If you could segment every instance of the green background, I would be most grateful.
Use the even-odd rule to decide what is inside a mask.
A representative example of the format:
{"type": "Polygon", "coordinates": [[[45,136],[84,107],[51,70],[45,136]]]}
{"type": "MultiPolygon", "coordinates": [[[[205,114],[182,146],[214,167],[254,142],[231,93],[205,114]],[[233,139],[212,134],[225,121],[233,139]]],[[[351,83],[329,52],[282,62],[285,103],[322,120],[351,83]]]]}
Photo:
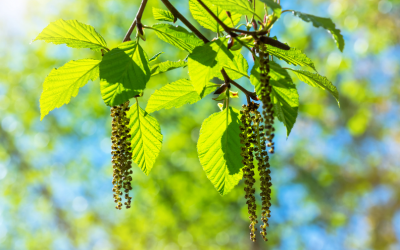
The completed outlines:
{"type": "MultiPolygon", "coordinates": [[[[176,109],[158,111],[153,114],[160,123],[164,138],[162,150],[149,177],[134,166],[132,209],[119,211],[115,209],[112,197],[112,176],[110,148],[111,120],[109,108],[105,106],[100,94],[99,80],[87,84],[69,104],[53,111],[40,122],[39,100],[44,79],[53,67],[59,67],[71,60],[102,57],[88,49],[78,50],[41,42],[30,43],[47,24],[58,19],[75,19],[94,26],[112,48],[120,43],[136,14],[140,0],[88,1],[15,0],[1,3],[0,16],[0,249],[160,249],[165,250],[216,249],[400,249],[400,121],[398,117],[400,113],[400,1],[371,0],[337,1],[281,1],[283,9],[293,9],[320,16],[330,17],[342,31],[346,42],[343,55],[335,46],[330,34],[298,19],[290,13],[284,13],[273,29],[272,35],[305,52],[314,62],[320,74],[326,76],[339,88],[341,109],[328,92],[313,88],[295,80],[300,94],[299,116],[289,138],[282,124],[277,122],[276,153],[272,158],[273,203],[268,243],[263,243],[260,236],[255,244],[249,240],[248,222],[242,181],[229,195],[221,197],[206,177],[197,157],[196,146],[201,122],[219,109],[210,96],[195,104],[176,109]]],[[[164,51],[159,61],[184,59],[188,54],[159,40],[151,30],[146,30],[147,41],[141,44],[149,56],[164,51]]],[[[149,95],[165,84],[187,76],[187,69],[178,69],[151,79],[139,104],[144,108],[149,95]]],[[[145,25],[157,23],[152,16],[151,6],[165,9],[160,1],[150,0],[142,18],[145,25]]],[[[170,1],[191,20],[187,1],[170,1]]],[[[244,100],[243,96],[230,102],[238,109],[244,100]]],[[[215,36],[195,23],[209,39],[215,36]]],[[[250,82],[242,79],[242,85],[251,90],[250,82]]]]}

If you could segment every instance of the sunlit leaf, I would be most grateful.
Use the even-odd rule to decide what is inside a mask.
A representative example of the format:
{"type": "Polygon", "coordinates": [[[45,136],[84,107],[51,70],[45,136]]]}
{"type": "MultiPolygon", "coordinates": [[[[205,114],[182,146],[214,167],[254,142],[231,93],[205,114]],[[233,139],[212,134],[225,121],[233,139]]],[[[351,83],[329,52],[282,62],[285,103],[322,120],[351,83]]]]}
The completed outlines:
{"type": "MultiPolygon", "coordinates": [[[[182,79],[175,82],[166,85],[160,89],[155,91],[153,95],[149,99],[146,109],[147,112],[150,113],[163,109],[178,108],[186,104],[192,104],[197,102],[202,99],[193,86],[190,80],[186,79],[182,79]]],[[[216,88],[215,84],[210,84],[206,87],[205,95],[212,93],[216,88]]]]}
{"type": "Polygon", "coordinates": [[[292,47],[290,50],[285,50],[272,46],[267,46],[267,52],[274,56],[275,56],[280,59],[283,60],[289,64],[292,64],[296,66],[298,65],[302,66],[306,66],[310,67],[316,71],[316,69],[313,62],[300,50],[292,47]]]}
{"type": "Polygon", "coordinates": [[[40,40],[47,42],[51,42],[55,44],[65,44],[70,47],[75,48],[89,48],[96,51],[100,51],[102,49],[108,50],[106,42],[100,34],[96,32],[92,26],[84,24],[75,20],[64,20],[60,19],[56,21],[49,24],[33,41],[40,40]]]}
{"type": "MultiPolygon", "coordinates": [[[[228,64],[224,65],[224,69],[225,69],[230,78],[234,80],[243,77],[243,76],[248,78],[248,69],[249,67],[247,61],[240,52],[241,51],[234,51],[233,53],[235,56],[233,60],[232,61],[228,61],[228,64]]],[[[218,76],[223,80],[222,75],[218,76]]]]}
{"type": "Polygon", "coordinates": [[[188,51],[188,52],[192,52],[195,47],[200,46],[205,43],[195,35],[184,28],[179,26],[174,26],[170,24],[156,24],[148,28],[154,30],[159,38],[164,41],[180,49],[188,51]]]}
{"type": "Polygon", "coordinates": [[[123,43],[104,55],[102,62],[100,64],[101,93],[104,101],[108,106],[113,106],[121,104],[133,97],[142,93],[151,75],[148,63],[148,57],[139,44],[133,41],[123,43]]]}
{"type": "Polygon", "coordinates": [[[279,18],[281,14],[282,10],[281,6],[273,0],[259,0],[264,3],[265,3],[268,7],[272,9],[275,15],[279,18]]]}
{"type": "Polygon", "coordinates": [[[130,133],[132,137],[131,141],[132,153],[132,157],[133,161],[137,164],[146,175],[148,175],[152,168],[161,149],[163,137],[160,126],[157,120],[140,107],[138,103],[135,103],[130,109],[127,115],[130,120],[129,125],[130,133]]]}
{"type": "Polygon", "coordinates": [[[256,14],[248,0],[209,0],[209,2],[223,9],[224,10],[242,14],[243,15],[249,15],[256,14]]]}
{"type": "MultiPolygon", "coordinates": [[[[201,26],[214,32],[222,32],[223,29],[218,23],[201,5],[197,0],[189,0],[189,4],[190,10],[195,20],[199,22],[201,26]]],[[[225,10],[218,6],[214,5],[207,1],[203,1],[217,17],[229,27],[233,27],[238,24],[242,16],[242,14],[231,12],[231,18],[229,18],[225,10]]]]}
{"type": "Polygon", "coordinates": [[[224,65],[229,65],[232,60],[233,60],[234,56],[231,51],[228,50],[225,44],[225,38],[220,38],[202,46],[196,48],[193,53],[189,55],[188,62],[189,74],[195,88],[198,93],[203,97],[203,92],[208,82],[217,75],[224,65]]]}
{"type": "Polygon", "coordinates": [[[341,34],[339,29],[336,29],[336,25],[334,24],[330,18],[325,18],[312,15],[296,11],[292,11],[292,13],[302,19],[303,21],[310,22],[316,27],[321,27],[327,30],[328,30],[328,32],[332,34],[333,39],[334,39],[339,50],[343,52],[345,42],[342,34],[341,34]]]}
{"type": "Polygon", "coordinates": [[[165,61],[151,66],[151,76],[157,75],[177,68],[186,67],[188,63],[185,61],[179,61],[175,62],[169,61],[165,61]]]}
{"type": "Polygon", "coordinates": [[[239,127],[240,125],[239,112],[233,108],[229,107],[220,112],[215,113],[205,120],[204,121],[201,128],[197,148],[200,162],[208,178],[220,194],[224,195],[230,192],[238,183],[242,178],[243,174],[241,169],[243,166],[241,152],[241,146],[239,136],[240,131],[239,127]]]}
{"type": "Polygon", "coordinates": [[[308,84],[313,87],[318,87],[324,90],[326,89],[328,91],[334,96],[338,103],[339,105],[339,94],[337,89],[327,78],[316,73],[312,73],[307,71],[299,70],[292,69],[288,68],[289,70],[293,71],[300,80],[308,84]]]}
{"type": "Polygon", "coordinates": [[[157,60],[164,52],[160,52],[156,54],[151,58],[149,59],[149,63],[157,60]]]}
{"type": "Polygon", "coordinates": [[[40,99],[41,119],[43,119],[49,112],[55,108],[58,108],[65,104],[69,103],[70,99],[78,94],[80,88],[82,87],[90,80],[94,81],[99,75],[99,66],[100,60],[86,59],[81,59],[83,60],[71,61],[57,69],[53,69],[46,78],[43,85],[43,91],[40,99]]]}
{"type": "Polygon", "coordinates": [[[174,22],[174,18],[175,18],[173,14],[169,11],[164,10],[156,8],[153,7],[153,15],[155,19],[161,21],[174,22]]]}

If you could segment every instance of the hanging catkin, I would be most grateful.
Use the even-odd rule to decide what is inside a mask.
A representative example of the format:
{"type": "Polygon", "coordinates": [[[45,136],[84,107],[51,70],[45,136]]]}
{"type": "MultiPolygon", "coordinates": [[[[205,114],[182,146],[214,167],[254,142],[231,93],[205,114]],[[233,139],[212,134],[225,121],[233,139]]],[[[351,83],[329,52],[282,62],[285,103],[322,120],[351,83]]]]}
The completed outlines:
{"type": "Polygon", "coordinates": [[[132,156],[130,142],[130,137],[128,125],[130,120],[126,117],[129,110],[129,101],[124,104],[111,107],[112,127],[112,134],[111,138],[112,144],[112,148],[113,184],[114,200],[117,204],[115,208],[121,210],[122,206],[122,198],[123,192],[120,190],[124,190],[125,194],[124,196],[125,200],[124,204],[126,208],[130,208],[132,197],[129,196],[129,191],[133,189],[131,184],[132,178],[131,176],[132,172],[131,168],[132,162],[132,156]]]}
{"type": "Polygon", "coordinates": [[[249,105],[243,105],[243,109],[241,111],[242,116],[241,117],[242,126],[240,128],[240,141],[242,146],[241,149],[241,155],[243,158],[243,162],[242,162],[244,166],[243,171],[245,186],[244,190],[245,194],[246,203],[248,207],[248,211],[250,222],[250,238],[254,243],[256,240],[256,235],[255,235],[257,220],[256,212],[255,193],[255,188],[253,188],[255,181],[254,174],[253,153],[254,147],[250,143],[254,140],[253,131],[251,125],[251,116],[250,112],[251,108],[249,105]]]}
{"type": "Polygon", "coordinates": [[[255,46],[256,51],[259,55],[260,65],[260,79],[261,85],[260,98],[263,104],[263,109],[262,113],[263,115],[266,133],[266,138],[268,142],[267,146],[270,147],[269,153],[274,153],[275,149],[273,139],[275,135],[274,134],[275,129],[273,125],[274,123],[274,114],[273,103],[271,93],[272,95],[272,86],[270,82],[270,76],[269,55],[266,50],[266,45],[259,40],[255,46]]]}

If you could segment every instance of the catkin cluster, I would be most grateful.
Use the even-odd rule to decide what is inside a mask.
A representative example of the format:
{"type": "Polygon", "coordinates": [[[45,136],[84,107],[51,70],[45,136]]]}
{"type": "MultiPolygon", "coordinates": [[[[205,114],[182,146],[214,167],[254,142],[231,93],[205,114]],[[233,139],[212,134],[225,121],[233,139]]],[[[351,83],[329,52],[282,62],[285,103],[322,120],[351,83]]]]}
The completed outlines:
{"type": "Polygon", "coordinates": [[[241,154],[243,158],[243,162],[244,166],[243,170],[245,182],[245,196],[247,203],[250,222],[250,239],[254,242],[257,240],[255,235],[257,220],[256,211],[255,188],[254,189],[255,180],[254,157],[258,162],[258,169],[260,177],[261,194],[262,206],[261,219],[263,223],[260,227],[261,229],[260,233],[265,241],[267,240],[266,228],[269,226],[268,221],[270,216],[271,196],[271,183],[269,157],[266,151],[266,141],[268,138],[264,124],[264,119],[258,110],[259,106],[260,105],[253,102],[242,106],[241,115],[240,140],[242,145],[241,150],[241,154]]]}
{"type": "Polygon", "coordinates": [[[130,137],[128,125],[130,120],[126,117],[129,110],[129,101],[124,104],[119,105],[111,108],[112,126],[112,134],[111,138],[112,144],[112,155],[113,177],[112,183],[113,183],[114,200],[117,204],[115,208],[121,210],[122,206],[122,200],[123,192],[120,190],[124,190],[125,194],[125,200],[124,204],[126,208],[130,208],[132,197],[129,196],[129,191],[133,189],[131,184],[132,178],[131,176],[132,172],[131,168],[132,162],[132,156],[130,142],[130,137]]]}
{"type": "Polygon", "coordinates": [[[275,149],[273,140],[274,136],[274,132],[275,130],[273,126],[274,120],[274,115],[273,102],[271,98],[272,89],[272,85],[270,83],[270,77],[269,75],[270,71],[269,60],[269,55],[266,50],[266,45],[259,40],[255,46],[256,51],[259,55],[260,63],[260,74],[261,90],[261,94],[260,98],[263,104],[263,112],[262,110],[263,115],[266,132],[268,142],[267,146],[270,147],[269,153],[274,153],[275,149]]]}
{"type": "Polygon", "coordinates": [[[251,144],[255,141],[255,139],[251,124],[252,122],[251,112],[252,108],[250,105],[243,105],[243,109],[241,111],[241,121],[242,123],[240,129],[240,141],[242,145],[241,150],[241,155],[243,159],[244,168],[243,169],[245,188],[244,187],[246,203],[248,207],[248,211],[250,222],[251,222],[249,227],[251,231],[250,234],[250,238],[254,243],[256,240],[255,232],[256,230],[256,224],[258,223],[256,213],[255,190],[254,186],[255,182],[254,173],[254,158],[253,154],[254,148],[251,144]]]}

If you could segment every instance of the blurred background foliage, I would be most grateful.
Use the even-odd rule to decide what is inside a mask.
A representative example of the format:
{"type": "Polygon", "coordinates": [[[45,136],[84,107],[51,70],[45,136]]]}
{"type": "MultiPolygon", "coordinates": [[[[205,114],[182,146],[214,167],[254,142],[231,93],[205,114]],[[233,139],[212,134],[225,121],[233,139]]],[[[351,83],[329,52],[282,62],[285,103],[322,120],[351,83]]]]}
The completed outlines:
{"type": "MultiPolygon", "coordinates": [[[[278,124],[276,154],[272,157],[273,191],[272,222],[268,231],[270,240],[267,244],[260,240],[254,245],[249,239],[247,213],[242,182],[227,196],[221,197],[207,178],[197,158],[196,145],[201,122],[219,108],[210,96],[192,106],[160,111],[153,114],[161,124],[164,140],[162,151],[150,175],[146,177],[136,166],[133,176],[133,204],[131,210],[115,210],[112,195],[112,171],[110,161],[110,112],[101,99],[98,80],[87,84],[69,104],[52,112],[40,123],[39,99],[44,79],[52,68],[61,66],[72,59],[101,58],[89,50],[78,50],[41,42],[29,43],[47,24],[60,18],[77,20],[95,27],[112,48],[119,44],[136,14],[140,0],[126,0],[16,0],[2,2],[0,16],[0,249],[159,249],[164,250],[217,249],[384,249],[393,250],[400,249],[400,124],[398,116],[400,112],[400,0],[343,0],[281,1],[284,9],[293,9],[320,16],[331,17],[344,34],[346,45],[342,55],[328,33],[285,12],[271,33],[292,46],[303,50],[315,63],[320,73],[328,77],[340,90],[341,109],[328,93],[296,81],[300,95],[300,112],[291,135],[287,138],[282,124],[278,124]]],[[[187,54],[159,40],[151,31],[147,31],[147,41],[141,43],[150,57],[160,51],[164,51],[160,61],[184,59],[187,54]]],[[[147,100],[154,91],[167,83],[187,76],[187,69],[178,69],[151,79],[140,104],[144,108],[147,100]]],[[[149,25],[156,23],[152,16],[151,6],[165,9],[160,1],[150,0],[142,23],[149,25]]],[[[178,9],[191,20],[187,1],[174,0],[178,9]]],[[[233,100],[233,106],[240,107],[243,97],[233,100]]],[[[210,39],[214,36],[196,24],[210,39]]],[[[250,90],[251,84],[242,79],[242,83],[250,90]]]]}

